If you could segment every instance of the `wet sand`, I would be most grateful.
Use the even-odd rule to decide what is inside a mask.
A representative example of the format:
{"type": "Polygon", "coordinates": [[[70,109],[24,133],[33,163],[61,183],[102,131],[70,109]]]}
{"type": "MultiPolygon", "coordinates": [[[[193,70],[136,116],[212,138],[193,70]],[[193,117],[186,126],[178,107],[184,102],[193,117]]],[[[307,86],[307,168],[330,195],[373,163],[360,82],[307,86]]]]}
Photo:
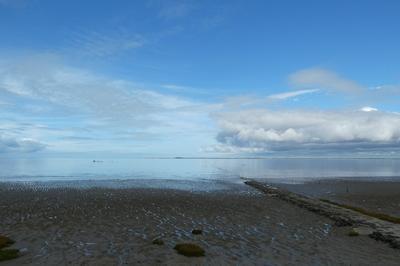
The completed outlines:
{"type": "Polygon", "coordinates": [[[9,236],[17,242],[12,246],[20,249],[24,252],[20,258],[0,263],[3,265],[188,265],[363,265],[397,265],[400,260],[400,251],[389,247],[366,236],[352,237],[347,236],[350,228],[334,226],[331,220],[262,193],[243,185],[230,185],[228,189],[209,191],[188,191],[173,189],[149,188],[88,188],[84,189],[55,187],[51,188],[0,184],[0,234],[9,236]],[[195,243],[205,249],[205,257],[190,258],[180,255],[173,249],[175,244],[183,242],[195,243]],[[153,238],[163,238],[164,245],[152,245],[153,238]],[[194,235],[190,232],[194,229],[203,229],[203,235],[194,235]]]}
{"type": "Polygon", "coordinates": [[[379,181],[377,180],[358,180],[335,179],[331,180],[320,180],[307,182],[300,184],[284,184],[274,183],[275,186],[281,187],[294,192],[317,198],[321,198],[331,200],[338,203],[345,204],[362,208],[375,212],[382,213],[398,217],[400,217],[400,182],[392,180],[379,181]]]}

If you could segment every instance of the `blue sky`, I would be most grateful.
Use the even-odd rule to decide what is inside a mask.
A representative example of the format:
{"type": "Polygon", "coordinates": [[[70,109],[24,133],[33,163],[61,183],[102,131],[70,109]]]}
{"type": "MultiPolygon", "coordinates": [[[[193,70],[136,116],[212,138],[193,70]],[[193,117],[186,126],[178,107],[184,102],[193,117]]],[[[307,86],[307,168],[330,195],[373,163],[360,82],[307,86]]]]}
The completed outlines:
{"type": "Polygon", "coordinates": [[[203,156],[293,154],[397,154],[400,141],[399,97],[400,93],[400,22],[398,1],[189,1],[168,0],[162,1],[80,1],[0,0],[0,124],[0,152],[4,155],[39,154],[43,156],[59,154],[157,156],[203,156]]]}

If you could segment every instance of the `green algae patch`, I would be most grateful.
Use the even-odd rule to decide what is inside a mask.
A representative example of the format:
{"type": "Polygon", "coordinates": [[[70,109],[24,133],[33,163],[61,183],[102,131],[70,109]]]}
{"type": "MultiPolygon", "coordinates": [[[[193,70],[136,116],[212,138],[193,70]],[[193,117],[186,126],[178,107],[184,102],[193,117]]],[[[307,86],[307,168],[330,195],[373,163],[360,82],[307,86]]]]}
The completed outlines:
{"type": "Polygon", "coordinates": [[[319,199],[323,202],[324,202],[337,206],[347,209],[352,210],[371,217],[386,221],[397,224],[400,224],[400,218],[398,217],[393,216],[381,213],[375,212],[358,207],[348,205],[344,204],[337,203],[326,199],[319,199]]]}
{"type": "Polygon", "coordinates": [[[19,255],[19,250],[17,249],[3,249],[10,246],[16,242],[6,236],[0,235],[0,261],[2,261],[14,259],[18,257],[19,255]]]}
{"type": "Polygon", "coordinates": [[[13,240],[5,236],[0,235],[0,249],[7,247],[15,243],[13,240]]]}
{"type": "Polygon", "coordinates": [[[359,232],[357,232],[354,228],[352,229],[348,232],[348,236],[353,237],[359,236],[359,232]]]}
{"type": "Polygon", "coordinates": [[[164,245],[164,241],[160,238],[157,238],[153,240],[152,243],[152,244],[157,245],[164,245]]]}
{"type": "Polygon", "coordinates": [[[2,261],[14,259],[18,257],[19,255],[19,250],[17,249],[3,249],[1,250],[0,251],[0,261],[2,261]]]}
{"type": "Polygon", "coordinates": [[[205,252],[204,249],[199,246],[195,244],[189,243],[181,243],[183,244],[178,244],[173,248],[180,254],[189,257],[200,257],[205,256],[205,252]]]}

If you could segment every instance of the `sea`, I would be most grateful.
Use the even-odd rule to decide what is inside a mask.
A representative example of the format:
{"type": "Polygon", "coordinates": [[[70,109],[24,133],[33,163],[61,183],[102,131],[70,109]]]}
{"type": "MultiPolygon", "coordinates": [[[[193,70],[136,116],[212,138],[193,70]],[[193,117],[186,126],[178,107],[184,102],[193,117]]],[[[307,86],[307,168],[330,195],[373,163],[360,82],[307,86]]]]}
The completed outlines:
{"type": "Polygon", "coordinates": [[[155,187],[183,188],[187,189],[202,188],[207,189],[211,187],[218,188],[222,184],[243,182],[243,179],[250,178],[271,180],[275,183],[302,183],[310,180],[334,178],[339,179],[364,179],[381,181],[400,180],[400,159],[389,158],[242,158],[150,158],[128,159],[107,159],[101,160],[65,158],[12,159],[4,158],[0,159],[0,182],[33,184],[37,185],[87,187],[89,186],[124,187],[134,186],[155,187]]]}

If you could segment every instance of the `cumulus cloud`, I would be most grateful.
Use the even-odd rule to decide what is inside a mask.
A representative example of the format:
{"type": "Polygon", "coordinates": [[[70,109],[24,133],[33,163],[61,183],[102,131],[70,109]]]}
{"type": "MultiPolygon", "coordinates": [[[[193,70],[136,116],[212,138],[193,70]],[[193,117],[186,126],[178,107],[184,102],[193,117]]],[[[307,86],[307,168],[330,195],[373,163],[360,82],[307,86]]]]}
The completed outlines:
{"type": "Polygon", "coordinates": [[[38,141],[31,139],[27,138],[23,138],[19,139],[10,137],[5,137],[0,135],[0,153],[8,153],[12,152],[19,153],[25,153],[36,152],[42,150],[46,147],[46,145],[38,141]]]}
{"type": "Polygon", "coordinates": [[[355,82],[351,80],[342,77],[332,71],[320,68],[311,68],[298,71],[289,76],[289,80],[292,85],[296,87],[307,88],[313,88],[326,89],[344,92],[349,93],[357,93],[362,91],[363,87],[355,82]]]}
{"type": "Polygon", "coordinates": [[[220,143],[234,147],[257,148],[266,151],[280,151],[304,149],[309,150],[331,149],[340,150],[349,150],[383,148],[400,148],[400,115],[392,113],[376,112],[349,111],[293,111],[246,110],[237,112],[223,113],[216,116],[220,129],[217,139],[220,143]]]}

